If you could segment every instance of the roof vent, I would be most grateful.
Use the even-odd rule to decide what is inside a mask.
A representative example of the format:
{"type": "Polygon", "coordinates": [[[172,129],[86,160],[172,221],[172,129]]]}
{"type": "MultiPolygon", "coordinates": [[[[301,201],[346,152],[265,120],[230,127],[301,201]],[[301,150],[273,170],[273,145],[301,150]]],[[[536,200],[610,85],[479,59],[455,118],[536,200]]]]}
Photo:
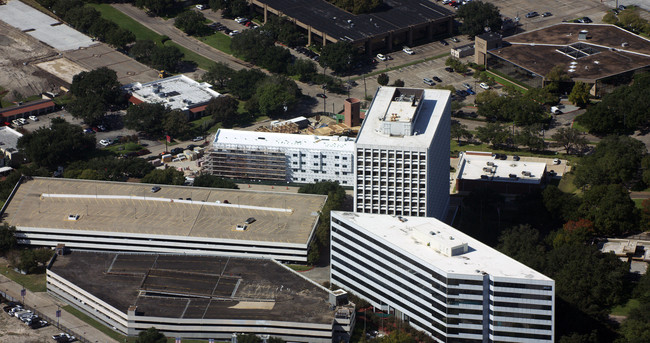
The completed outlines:
{"type": "Polygon", "coordinates": [[[582,30],[579,32],[578,39],[581,40],[587,40],[588,38],[588,31],[586,30],[582,30]]]}

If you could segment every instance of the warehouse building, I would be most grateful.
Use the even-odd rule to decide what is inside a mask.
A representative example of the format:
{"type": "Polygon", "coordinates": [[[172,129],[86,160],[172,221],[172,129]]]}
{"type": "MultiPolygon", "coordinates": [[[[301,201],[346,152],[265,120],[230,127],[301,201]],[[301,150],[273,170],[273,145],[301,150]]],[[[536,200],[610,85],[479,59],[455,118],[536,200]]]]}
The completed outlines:
{"type": "Polygon", "coordinates": [[[366,300],[377,309],[394,314],[412,326],[429,334],[438,342],[555,342],[555,285],[553,280],[461,232],[433,218],[380,215],[333,211],[331,222],[331,283],[344,288],[366,300]]]}
{"type": "Polygon", "coordinates": [[[212,86],[206,82],[200,83],[186,76],[181,74],[142,84],[138,82],[126,85],[121,88],[130,95],[129,102],[133,104],[145,103],[157,103],[162,104],[172,110],[178,110],[184,113],[188,116],[188,120],[192,120],[200,118],[203,114],[209,101],[213,98],[219,97],[221,94],[211,89],[212,86]]]}
{"type": "Polygon", "coordinates": [[[169,337],[188,339],[203,339],[230,340],[234,334],[255,334],[264,338],[279,337],[288,342],[307,342],[326,343],[348,341],[355,323],[354,304],[347,302],[347,294],[340,290],[332,292],[273,260],[210,256],[200,256],[103,252],[88,252],[72,250],[69,254],[57,255],[46,271],[48,293],[68,303],[103,324],[124,335],[135,336],[153,326],[169,337]]]}
{"type": "Polygon", "coordinates": [[[449,166],[451,105],[450,91],[444,90],[384,87],[379,87],[367,112],[359,134],[356,140],[356,170],[354,207],[356,212],[381,214],[423,216],[443,219],[449,200],[449,166]]]}
{"type": "Polygon", "coordinates": [[[15,228],[19,244],[52,247],[63,244],[70,248],[112,251],[130,251],[270,258],[285,261],[306,262],[310,243],[319,221],[319,213],[328,197],[320,195],[266,192],[133,183],[93,181],[54,178],[24,177],[16,186],[2,209],[3,221],[15,228]]]}
{"type": "Polygon", "coordinates": [[[226,129],[219,129],[214,139],[212,148],[204,166],[205,172],[227,178],[238,179],[267,180],[283,182],[308,183],[331,180],[337,181],[344,186],[352,186],[354,182],[354,142],[352,138],[333,136],[317,136],[267,132],[257,132],[226,129]]]}

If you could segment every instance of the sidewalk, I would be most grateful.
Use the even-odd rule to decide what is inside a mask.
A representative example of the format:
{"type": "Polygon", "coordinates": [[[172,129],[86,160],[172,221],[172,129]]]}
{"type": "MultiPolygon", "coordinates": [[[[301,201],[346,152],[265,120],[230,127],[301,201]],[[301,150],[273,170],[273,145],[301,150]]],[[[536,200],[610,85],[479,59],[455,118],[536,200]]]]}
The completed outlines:
{"type": "MultiPolygon", "coordinates": [[[[82,337],[91,342],[120,343],[95,328],[62,309],[61,310],[61,316],[59,319],[59,323],[74,332],[75,337],[82,337]]],[[[51,297],[46,293],[42,292],[34,293],[26,289],[26,294],[24,300],[24,304],[42,313],[51,318],[56,319],[56,310],[65,305],[65,303],[58,301],[51,297]]],[[[0,275],[0,289],[15,298],[21,300],[21,292],[22,286],[16,283],[3,275],[0,275]]],[[[50,324],[55,326],[56,322],[50,324]]]]}

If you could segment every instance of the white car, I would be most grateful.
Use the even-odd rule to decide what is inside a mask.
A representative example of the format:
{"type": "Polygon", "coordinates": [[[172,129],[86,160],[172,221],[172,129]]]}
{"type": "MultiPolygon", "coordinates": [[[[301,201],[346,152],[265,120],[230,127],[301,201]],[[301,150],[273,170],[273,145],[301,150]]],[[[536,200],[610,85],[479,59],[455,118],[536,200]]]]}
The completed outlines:
{"type": "Polygon", "coordinates": [[[235,20],[236,22],[241,24],[242,23],[249,21],[247,18],[242,17],[239,17],[235,18],[235,20]]]}
{"type": "Polygon", "coordinates": [[[415,53],[411,48],[407,47],[403,47],[403,52],[407,53],[405,54],[413,55],[415,53]]]}
{"type": "Polygon", "coordinates": [[[29,116],[29,119],[33,121],[39,121],[38,117],[37,117],[33,115],[29,116]]]}
{"type": "Polygon", "coordinates": [[[23,118],[18,118],[17,120],[22,124],[24,125],[27,124],[27,120],[23,118]]]}
{"type": "Polygon", "coordinates": [[[229,35],[229,36],[233,36],[238,34],[241,33],[237,30],[234,30],[230,32],[229,35]]]}
{"type": "Polygon", "coordinates": [[[106,140],[100,140],[99,144],[103,146],[107,146],[111,144],[110,141],[106,140]]]}
{"type": "Polygon", "coordinates": [[[204,9],[204,5],[200,4],[199,4],[195,6],[198,10],[202,10],[204,9]]]}
{"type": "Polygon", "coordinates": [[[383,61],[387,61],[388,59],[388,57],[382,54],[377,54],[377,56],[376,56],[379,60],[383,61]]]}
{"type": "Polygon", "coordinates": [[[479,84],[480,87],[486,90],[489,90],[490,88],[490,87],[487,83],[483,82],[479,84]]]}
{"type": "Polygon", "coordinates": [[[561,160],[557,158],[556,157],[553,161],[554,166],[555,165],[557,165],[561,164],[561,160]]]}

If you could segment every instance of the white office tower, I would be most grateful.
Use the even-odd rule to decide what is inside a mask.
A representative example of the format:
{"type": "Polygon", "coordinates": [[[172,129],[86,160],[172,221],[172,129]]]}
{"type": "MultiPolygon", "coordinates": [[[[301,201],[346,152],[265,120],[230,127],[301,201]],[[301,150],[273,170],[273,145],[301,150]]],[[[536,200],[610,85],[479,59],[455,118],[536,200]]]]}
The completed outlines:
{"type": "Polygon", "coordinates": [[[334,211],[331,218],[331,283],[355,293],[376,308],[389,311],[418,329],[427,333],[440,342],[554,342],[554,311],[555,289],[553,280],[461,232],[433,218],[394,216],[334,211]]]}
{"type": "Polygon", "coordinates": [[[387,87],[380,87],[377,91],[370,107],[366,114],[362,127],[356,141],[355,212],[367,213],[434,217],[440,219],[444,219],[449,197],[450,108],[450,91],[442,90],[387,87]]]}

